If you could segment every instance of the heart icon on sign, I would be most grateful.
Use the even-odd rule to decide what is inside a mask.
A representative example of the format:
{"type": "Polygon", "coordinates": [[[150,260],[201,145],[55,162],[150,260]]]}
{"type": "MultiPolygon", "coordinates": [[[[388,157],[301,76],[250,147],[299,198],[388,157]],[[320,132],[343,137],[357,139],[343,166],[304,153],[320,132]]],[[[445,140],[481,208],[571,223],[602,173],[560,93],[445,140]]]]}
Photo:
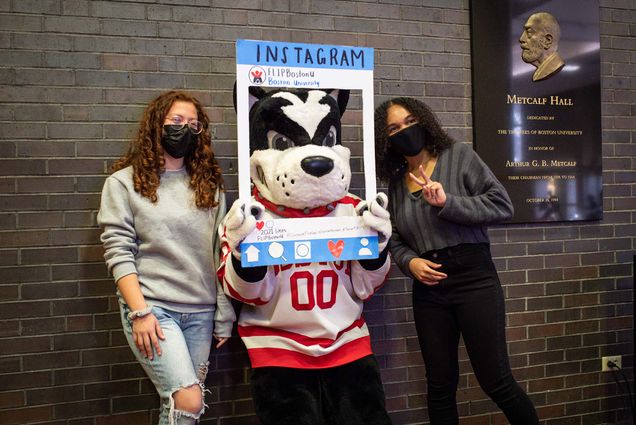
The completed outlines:
{"type": "Polygon", "coordinates": [[[344,241],[342,240],[338,240],[338,241],[334,243],[333,241],[329,240],[328,243],[328,248],[332,255],[337,258],[340,257],[344,247],[344,241]]]}
{"type": "Polygon", "coordinates": [[[256,227],[259,231],[260,230],[262,229],[264,225],[264,221],[257,221],[256,223],[256,227]]]}

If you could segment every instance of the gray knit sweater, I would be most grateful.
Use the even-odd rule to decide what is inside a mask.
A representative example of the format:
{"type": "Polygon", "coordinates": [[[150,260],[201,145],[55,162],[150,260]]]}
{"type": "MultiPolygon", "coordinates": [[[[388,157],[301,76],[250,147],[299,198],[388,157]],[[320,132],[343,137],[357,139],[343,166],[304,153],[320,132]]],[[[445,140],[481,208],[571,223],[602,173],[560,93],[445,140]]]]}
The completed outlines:
{"type": "Polygon", "coordinates": [[[407,276],[412,276],[408,267],[409,261],[428,251],[453,246],[464,243],[478,243],[489,242],[486,225],[511,218],[513,214],[513,206],[505,189],[490,170],[468,144],[454,143],[440,154],[430,179],[441,183],[447,196],[446,205],[441,208],[429,205],[421,196],[421,192],[410,193],[403,178],[394,179],[389,186],[389,209],[393,226],[390,251],[396,263],[407,276]]]}
{"type": "Polygon", "coordinates": [[[136,272],[146,302],[182,313],[215,310],[215,333],[220,336],[230,336],[235,315],[231,305],[221,290],[217,291],[216,267],[219,256],[218,239],[216,229],[226,210],[224,193],[216,194],[220,205],[210,210],[198,209],[194,203],[194,194],[189,185],[189,177],[185,168],[174,171],[166,171],[161,174],[161,181],[157,191],[158,201],[154,204],[134,190],[132,178],[133,167],[128,167],[114,173],[106,179],[102,193],[98,222],[103,229],[101,237],[105,250],[106,263],[115,280],[136,272]]]}

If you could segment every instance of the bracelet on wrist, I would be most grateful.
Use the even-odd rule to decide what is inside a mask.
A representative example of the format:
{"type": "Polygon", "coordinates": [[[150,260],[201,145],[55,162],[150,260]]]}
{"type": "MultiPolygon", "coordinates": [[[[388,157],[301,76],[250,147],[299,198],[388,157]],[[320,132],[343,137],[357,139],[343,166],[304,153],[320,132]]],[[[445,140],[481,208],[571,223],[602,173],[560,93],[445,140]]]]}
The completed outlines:
{"type": "Polygon", "coordinates": [[[128,320],[132,321],[137,318],[146,316],[147,315],[151,313],[152,309],[152,305],[148,305],[146,308],[129,312],[127,316],[128,320]]]}

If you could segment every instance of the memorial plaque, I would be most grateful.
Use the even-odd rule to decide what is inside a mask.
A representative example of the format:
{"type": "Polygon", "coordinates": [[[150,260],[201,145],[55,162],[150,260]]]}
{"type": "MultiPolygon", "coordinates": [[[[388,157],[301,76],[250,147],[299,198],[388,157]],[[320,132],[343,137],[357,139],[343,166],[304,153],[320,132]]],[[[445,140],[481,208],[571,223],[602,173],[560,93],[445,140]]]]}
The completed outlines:
{"type": "Polygon", "coordinates": [[[471,26],[472,38],[474,143],[476,151],[506,188],[514,204],[515,214],[510,223],[594,220],[602,219],[602,170],[600,80],[599,1],[579,0],[541,1],[515,0],[471,0],[471,26]]]}

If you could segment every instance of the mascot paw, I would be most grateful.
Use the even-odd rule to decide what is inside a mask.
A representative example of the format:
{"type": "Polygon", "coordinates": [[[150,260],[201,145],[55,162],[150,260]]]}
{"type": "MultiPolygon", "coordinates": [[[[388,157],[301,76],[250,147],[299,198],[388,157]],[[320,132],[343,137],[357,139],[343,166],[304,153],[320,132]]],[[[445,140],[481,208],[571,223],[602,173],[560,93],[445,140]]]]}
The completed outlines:
{"type": "Polygon", "coordinates": [[[227,214],[225,218],[225,237],[232,254],[238,259],[240,259],[240,244],[248,234],[252,232],[256,226],[256,222],[264,210],[264,206],[258,202],[252,202],[248,204],[240,200],[236,200],[227,214]],[[249,208],[248,213],[244,212],[249,208]]]}
{"type": "Polygon", "coordinates": [[[385,249],[392,234],[392,227],[390,219],[390,215],[387,210],[388,204],[388,197],[383,193],[378,193],[373,201],[367,203],[366,201],[359,203],[356,209],[358,214],[362,216],[365,225],[378,232],[379,253],[385,249]]]}

